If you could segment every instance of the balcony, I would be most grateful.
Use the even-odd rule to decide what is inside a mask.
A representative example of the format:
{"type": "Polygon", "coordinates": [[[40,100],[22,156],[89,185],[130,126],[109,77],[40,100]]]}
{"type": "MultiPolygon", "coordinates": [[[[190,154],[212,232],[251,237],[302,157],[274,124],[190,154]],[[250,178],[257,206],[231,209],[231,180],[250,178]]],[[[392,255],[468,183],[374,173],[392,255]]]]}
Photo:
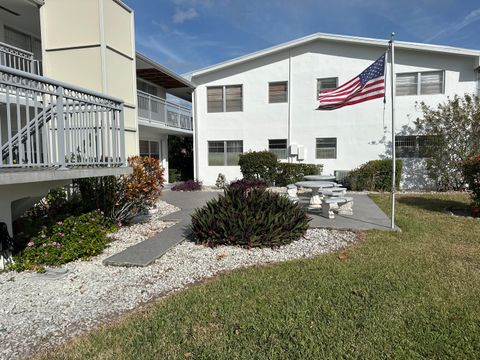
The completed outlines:
{"type": "Polygon", "coordinates": [[[19,48],[0,42],[0,66],[4,66],[29,73],[38,75],[42,75],[41,61],[34,59],[34,54],[19,48]]]}
{"type": "MultiPolygon", "coordinates": [[[[22,170],[55,169],[77,169],[122,167],[125,162],[124,113],[122,100],[102,94],[9,67],[0,66],[0,140],[1,148],[0,169],[3,173],[22,170]]],[[[23,61],[13,60],[8,64],[23,67],[23,61]]],[[[32,69],[25,65],[25,70],[32,69]]]]}
{"type": "Polygon", "coordinates": [[[189,109],[180,105],[141,91],[137,91],[138,107],[138,115],[143,125],[151,126],[168,129],[174,132],[192,134],[193,132],[193,126],[192,111],[189,109]]]}

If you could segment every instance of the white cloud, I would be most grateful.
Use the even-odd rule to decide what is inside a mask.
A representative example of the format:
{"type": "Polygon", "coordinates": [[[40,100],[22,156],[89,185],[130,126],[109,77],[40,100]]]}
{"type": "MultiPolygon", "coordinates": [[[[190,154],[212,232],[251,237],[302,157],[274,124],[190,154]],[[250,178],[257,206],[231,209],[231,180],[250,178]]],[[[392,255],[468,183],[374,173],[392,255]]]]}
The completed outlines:
{"type": "Polygon", "coordinates": [[[424,40],[426,41],[431,41],[440,37],[443,35],[456,33],[469,25],[475,22],[480,20],[480,8],[472,11],[460,21],[457,22],[443,29],[432,36],[424,40]]]}
{"type": "Polygon", "coordinates": [[[185,21],[193,19],[199,16],[197,12],[194,8],[190,8],[187,10],[182,10],[177,8],[173,17],[173,22],[176,23],[182,23],[185,21]]]}

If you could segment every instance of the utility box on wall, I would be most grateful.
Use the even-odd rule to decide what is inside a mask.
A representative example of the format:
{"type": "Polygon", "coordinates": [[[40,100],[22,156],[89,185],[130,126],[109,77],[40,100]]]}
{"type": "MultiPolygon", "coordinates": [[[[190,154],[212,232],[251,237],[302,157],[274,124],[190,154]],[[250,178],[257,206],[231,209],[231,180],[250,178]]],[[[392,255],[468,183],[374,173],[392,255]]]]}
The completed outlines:
{"type": "Polygon", "coordinates": [[[298,146],[297,159],[299,161],[303,161],[305,158],[305,150],[304,146],[300,145],[298,146]]]}

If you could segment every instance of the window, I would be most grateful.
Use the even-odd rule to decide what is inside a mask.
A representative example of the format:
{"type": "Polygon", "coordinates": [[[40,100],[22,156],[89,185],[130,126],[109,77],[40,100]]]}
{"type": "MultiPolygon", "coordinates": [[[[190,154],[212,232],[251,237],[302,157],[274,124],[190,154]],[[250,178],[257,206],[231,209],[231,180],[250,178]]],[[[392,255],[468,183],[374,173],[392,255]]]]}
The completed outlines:
{"type": "Polygon", "coordinates": [[[5,34],[4,33],[5,38],[5,42],[10,45],[20,48],[27,51],[31,51],[32,49],[32,40],[30,35],[28,35],[16,30],[5,26],[4,28],[5,34]]]}
{"type": "Polygon", "coordinates": [[[333,89],[337,87],[338,85],[338,79],[337,77],[334,77],[330,78],[323,78],[317,79],[317,98],[320,91],[333,89]]]}
{"type": "Polygon", "coordinates": [[[237,166],[239,159],[239,155],[243,153],[243,141],[208,141],[208,166],[237,166]]]}
{"type": "Polygon", "coordinates": [[[269,140],[269,151],[275,154],[278,158],[279,159],[287,159],[287,139],[273,139],[269,140]]]}
{"type": "Polygon", "coordinates": [[[140,149],[140,156],[149,156],[156,159],[160,159],[160,145],[158,141],[141,140],[139,141],[140,149]]]}
{"type": "Polygon", "coordinates": [[[231,85],[227,86],[223,86],[207,87],[207,112],[211,113],[218,112],[230,112],[243,111],[243,92],[242,85],[231,85]]]}
{"type": "Polygon", "coordinates": [[[397,74],[396,79],[396,96],[411,95],[416,95],[418,88],[418,73],[412,73],[410,74],[397,74]]]}
{"type": "Polygon", "coordinates": [[[337,155],[337,138],[317,138],[316,141],[316,158],[319,159],[336,159],[337,155]]]}
{"type": "Polygon", "coordinates": [[[143,92],[156,96],[158,96],[158,91],[157,87],[149,83],[139,79],[137,79],[137,89],[143,92]]]}
{"type": "Polygon", "coordinates": [[[269,83],[269,103],[284,103],[288,101],[288,82],[284,81],[285,82],[275,82],[269,83]]]}
{"type": "Polygon", "coordinates": [[[396,92],[397,96],[412,95],[442,94],[444,91],[444,71],[430,71],[428,72],[402,73],[396,75],[396,92]]]}
{"type": "Polygon", "coordinates": [[[40,60],[42,56],[41,42],[40,40],[20,31],[11,28],[5,25],[4,30],[4,37],[5,43],[33,53],[35,59],[40,60]]]}
{"type": "Polygon", "coordinates": [[[410,136],[395,136],[395,150],[396,157],[401,158],[423,158],[428,157],[429,147],[433,145],[434,140],[434,136],[429,136],[425,135],[419,136],[412,135],[410,136]]]}

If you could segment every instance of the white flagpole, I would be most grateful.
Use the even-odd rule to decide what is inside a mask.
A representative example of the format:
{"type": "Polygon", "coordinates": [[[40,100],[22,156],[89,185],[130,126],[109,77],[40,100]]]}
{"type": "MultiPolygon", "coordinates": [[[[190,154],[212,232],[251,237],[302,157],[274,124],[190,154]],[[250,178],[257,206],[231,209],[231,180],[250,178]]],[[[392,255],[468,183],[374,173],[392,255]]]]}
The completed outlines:
{"type": "Polygon", "coordinates": [[[395,206],[396,184],[396,165],[395,142],[395,95],[396,97],[395,88],[395,79],[394,62],[395,64],[394,55],[394,37],[396,33],[392,32],[390,42],[390,59],[391,67],[390,65],[391,85],[391,105],[392,127],[392,147],[391,145],[392,153],[392,179],[391,202],[391,229],[395,229],[395,206]]]}

